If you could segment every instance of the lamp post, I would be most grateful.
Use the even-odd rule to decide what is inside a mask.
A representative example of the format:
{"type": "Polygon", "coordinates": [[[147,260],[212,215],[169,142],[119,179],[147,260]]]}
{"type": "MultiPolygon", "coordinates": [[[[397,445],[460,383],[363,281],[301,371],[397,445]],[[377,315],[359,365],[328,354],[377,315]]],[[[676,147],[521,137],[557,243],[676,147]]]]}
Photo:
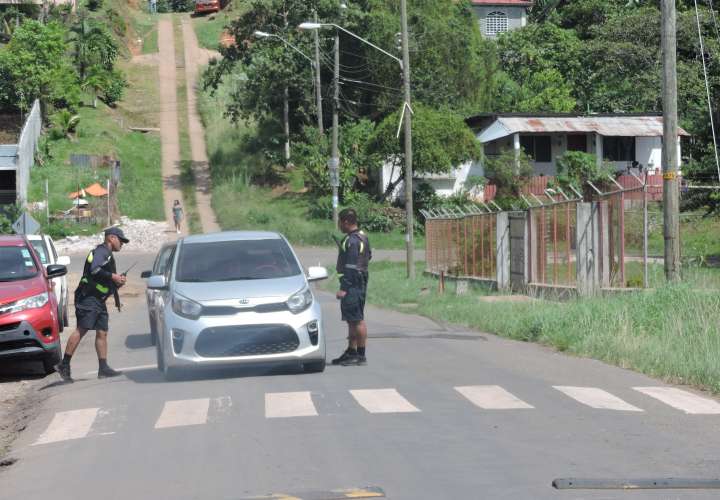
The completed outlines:
{"type": "MultiPolygon", "coordinates": [[[[405,0],[401,0],[401,18],[403,41],[403,60],[369,41],[335,23],[304,22],[299,25],[300,30],[317,30],[330,27],[339,30],[370,46],[399,63],[402,72],[405,95],[402,114],[404,118],[405,128],[404,148],[405,152],[405,194],[406,216],[406,262],[408,278],[415,279],[413,227],[413,214],[412,183],[413,176],[412,167],[412,140],[410,94],[410,75],[407,24],[406,4],[405,0]]],[[[334,165],[338,164],[337,157],[336,140],[337,128],[334,122],[333,147],[332,157],[329,163],[331,170],[331,179],[333,178],[332,171],[334,165]]],[[[336,36],[336,81],[339,73],[338,48],[338,40],[336,36]]]]}
{"type": "MultiPolygon", "coordinates": [[[[284,38],[278,35],[257,30],[253,33],[255,37],[263,39],[275,38],[279,40],[306,59],[310,62],[313,73],[313,84],[316,88],[316,96],[317,118],[319,129],[322,134],[323,126],[323,119],[322,98],[319,74],[320,76],[320,69],[318,61],[312,59],[296,46],[284,38]]],[[[289,135],[288,131],[289,127],[287,113],[285,113],[285,128],[287,136],[286,138],[289,144],[289,135]]],[[[288,110],[287,99],[287,92],[285,92],[285,109],[288,110]]]]}

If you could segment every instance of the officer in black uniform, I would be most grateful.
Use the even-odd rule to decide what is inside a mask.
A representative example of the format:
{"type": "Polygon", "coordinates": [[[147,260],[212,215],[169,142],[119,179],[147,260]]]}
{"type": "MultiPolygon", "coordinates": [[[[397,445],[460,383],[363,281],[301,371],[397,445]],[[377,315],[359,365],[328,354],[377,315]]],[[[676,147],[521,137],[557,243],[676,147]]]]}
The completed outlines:
{"type": "Polygon", "coordinates": [[[339,246],[339,252],[336,269],[340,277],[340,289],[336,296],[341,302],[341,308],[342,320],[348,322],[348,347],[342,355],[331,362],[335,365],[352,366],[358,366],[367,364],[366,351],[367,329],[364,319],[364,309],[369,275],[368,270],[368,265],[372,255],[369,241],[367,235],[358,228],[358,223],[356,211],[350,208],[341,211],[339,215],[339,228],[346,235],[339,246]]]}
{"type": "Polygon", "coordinates": [[[113,252],[119,251],[125,243],[129,242],[120,228],[112,227],[105,231],[105,241],[90,252],[85,262],[83,274],[78,287],[75,292],[75,303],[77,323],[77,328],[67,341],[63,360],[55,368],[65,382],[74,382],[71,376],[70,363],[72,356],[81,340],[89,330],[96,330],[95,346],[99,362],[98,378],[115,377],[122,373],[109,367],[107,363],[107,349],[108,311],[105,303],[108,297],[114,294],[116,306],[120,310],[118,291],[126,282],[126,276],[117,273],[113,252]]]}

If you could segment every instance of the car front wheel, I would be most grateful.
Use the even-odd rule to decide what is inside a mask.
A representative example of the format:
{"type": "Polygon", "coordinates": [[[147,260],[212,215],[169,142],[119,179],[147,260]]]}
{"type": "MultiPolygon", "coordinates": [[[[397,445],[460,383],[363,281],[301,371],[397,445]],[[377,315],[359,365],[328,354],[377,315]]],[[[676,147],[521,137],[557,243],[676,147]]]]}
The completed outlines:
{"type": "Polygon", "coordinates": [[[43,360],[43,366],[45,374],[48,375],[55,371],[55,367],[61,360],[61,352],[59,347],[53,351],[46,356],[43,360]]]}

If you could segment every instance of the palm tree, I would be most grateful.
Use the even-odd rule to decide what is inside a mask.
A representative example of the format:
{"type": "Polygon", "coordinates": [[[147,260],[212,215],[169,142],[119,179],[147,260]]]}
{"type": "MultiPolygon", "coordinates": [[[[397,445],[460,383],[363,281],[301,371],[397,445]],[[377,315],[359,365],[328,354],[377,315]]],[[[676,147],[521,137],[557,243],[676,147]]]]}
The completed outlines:
{"type": "Polygon", "coordinates": [[[73,56],[81,81],[85,80],[88,68],[94,65],[100,65],[108,70],[111,70],[118,55],[118,48],[116,43],[112,36],[104,27],[93,22],[83,15],[82,15],[76,24],[70,30],[72,35],[71,40],[73,44],[74,50],[73,56]]]}
{"type": "Polygon", "coordinates": [[[62,109],[53,116],[53,125],[58,128],[58,131],[62,133],[63,136],[71,140],[73,139],[73,134],[75,133],[80,120],[80,115],[73,115],[68,109],[62,109]]]}
{"type": "Polygon", "coordinates": [[[97,102],[99,93],[106,89],[108,81],[107,71],[103,68],[96,65],[91,67],[85,79],[81,84],[84,91],[92,91],[93,95],[93,108],[97,108],[97,102]]]}

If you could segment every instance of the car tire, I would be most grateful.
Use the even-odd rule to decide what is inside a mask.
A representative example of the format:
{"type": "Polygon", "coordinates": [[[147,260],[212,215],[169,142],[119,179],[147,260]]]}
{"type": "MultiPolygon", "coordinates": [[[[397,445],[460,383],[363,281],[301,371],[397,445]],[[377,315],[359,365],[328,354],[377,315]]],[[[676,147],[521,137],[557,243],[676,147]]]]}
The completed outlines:
{"type": "Polygon", "coordinates": [[[63,318],[63,313],[62,309],[58,306],[58,332],[61,333],[65,330],[64,329],[65,324],[63,318]]]}
{"type": "Polygon", "coordinates": [[[164,377],[166,381],[170,382],[175,381],[179,379],[179,372],[178,368],[176,368],[170,367],[166,365],[164,371],[164,377]]]}
{"type": "Polygon", "coordinates": [[[161,347],[159,343],[158,344],[157,342],[156,347],[157,369],[162,373],[166,372],[165,371],[165,365],[164,358],[161,347]]]}
{"type": "Polygon", "coordinates": [[[323,358],[323,360],[316,361],[303,363],[303,371],[306,373],[320,373],[324,371],[326,366],[326,362],[323,358]]]}
{"type": "Polygon", "coordinates": [[[55,365],[61,362],[61,352],[59,347],[55,350],[51,352],[47,357],[43,359],[43,368],[46,375],[52,374],[55,370],[55,365]]]}
{"type": "Polygon", "coordinates": [[[149,314],[150,334],[151,345],[157,345],[157,330],[153,316],[149,314]]]}

